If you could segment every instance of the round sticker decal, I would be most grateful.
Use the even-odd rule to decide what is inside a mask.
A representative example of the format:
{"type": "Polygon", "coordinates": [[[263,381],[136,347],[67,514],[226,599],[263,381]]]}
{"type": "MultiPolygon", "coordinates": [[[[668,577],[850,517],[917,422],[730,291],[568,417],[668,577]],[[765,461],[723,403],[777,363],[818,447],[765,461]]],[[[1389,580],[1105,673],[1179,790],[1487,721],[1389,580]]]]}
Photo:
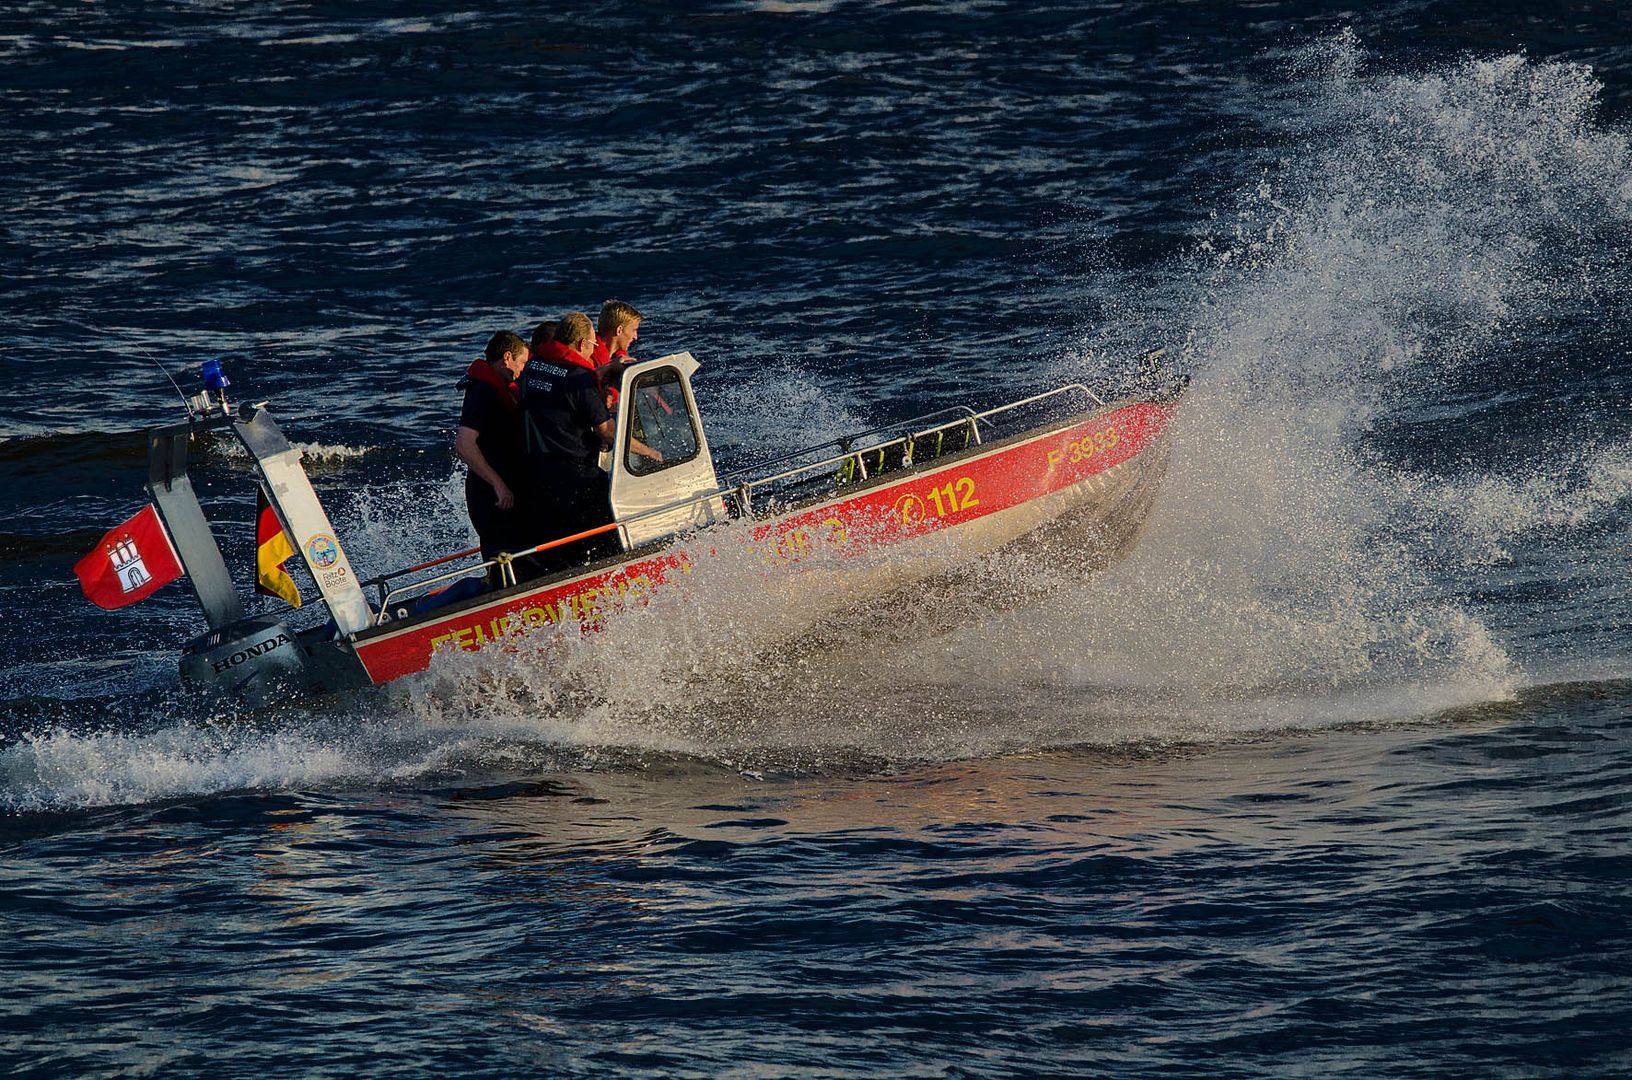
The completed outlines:
{"type": "Polygon", "coordinates": [[[327,568],[333,565],[339,559],[339,552],[337,544],[333,537],[327,534],[316,534],[309,539],[306,546],[307,555],[312,565],[320,569],[327,568]]]}

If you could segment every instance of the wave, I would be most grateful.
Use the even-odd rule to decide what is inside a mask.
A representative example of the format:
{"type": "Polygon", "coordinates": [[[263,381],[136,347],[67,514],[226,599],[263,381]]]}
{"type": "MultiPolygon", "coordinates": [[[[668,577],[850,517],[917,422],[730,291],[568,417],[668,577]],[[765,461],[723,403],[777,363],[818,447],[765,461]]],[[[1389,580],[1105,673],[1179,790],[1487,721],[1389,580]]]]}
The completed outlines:
{"type": "Polygon", "coordinates": [[[28,434],[0,439],[0,467],[17,476],[52,473],[63,469],[90,465],[122,467],[128,462],[145,460],[146,450],[145,441],[140,434],[124,431],[28,434]]]}
{"type": "MultiPolygon", "coordinates": [[[[1479,470],[1465,476],[1447,477],[1401,473],[1395,478],[1401,499],[1420,514],[1420,520],[1433,522],[1440,537],[1455,540],[1449,547],[1463,561],[1481,566],[1513,562],[1515,546],[1564,546],[1574,550],[1597,547],[1601,537],[1620,533],[1632,517],[1632,449],[1622,445],[1577,445],[1569,456],[1513,473],[1479,470]]],[[[1612,540],[1606,547],[1619,553],[1623,545],[1612,540]]]]}
{"type": "MultiPolygon", "coordinates": [[[[294,441],[289,445],[301,452],[303,462],[309,471],[317,472],[336,471],[352,467],[371,455],[382,453],[387,448],[371,445],[332,444],[294,441]]],[[[248,453],[233,436],[208,434],[201,437],[200,448],[201,453],[213,454],[231,460],[248,461],[248,453]]]]}
{"type": "MultiPolygon", "coordinates": [[[[144,433],[129,431],[89,431],[81,432],[22,435],[0,438],[0,466],[17,475],[46,474],[73,468],[98,467],[130,472],[130,464],[145,461],[147,450],[144,433]]],[[[378,446],[295,442],[293,446],[302,452],[307,465],[321,470],[348,467],[384,449],[378,446]]],[[[234,438],[213,432],[201,432],[196,436],[195,455],[202,458],[217,456],[232,460],[247,460],[247,453],[234,438]]]]}

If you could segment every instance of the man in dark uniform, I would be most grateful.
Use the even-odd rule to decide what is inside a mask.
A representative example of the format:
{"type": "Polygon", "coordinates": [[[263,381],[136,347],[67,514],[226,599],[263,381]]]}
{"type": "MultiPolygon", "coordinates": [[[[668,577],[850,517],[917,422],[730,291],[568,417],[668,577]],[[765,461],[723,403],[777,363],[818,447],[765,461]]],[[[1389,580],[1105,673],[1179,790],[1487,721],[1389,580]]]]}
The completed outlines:
{"type": "MultiPolygon", "coordinates": [[[[555,335],[560,346],[529,365],[518,384],[522,410],[526,463],[529,476],[528,496],[535,506],[530,543],[542,543],[611,522],[608,475],[598,467],[599,452],[612,446],[614,426],[589,358],[595,344],[594,330],[586,315],[575,312],[562,317],[555,335]]],[[[541,569],[565,568],[616,548],[611,533],[542,553],[541,569]]]]}
{"type": "MultiPolygon", "coordinates": [[[[521,418],[513,384],[529,360],[528,346],[513,331],[496,332],[486,346],[484,357],[473,361],[459,385],[464,394],[454,451],[468,467],[465,489],[468,512],[480,539],[483,559],[490,559],[502,551],[514,551],[526,545],[527,506],[523,479],[525,474],[521,418]]],[[[489,576],[496,586],[501,582],[496,567],[489,576]]]]}

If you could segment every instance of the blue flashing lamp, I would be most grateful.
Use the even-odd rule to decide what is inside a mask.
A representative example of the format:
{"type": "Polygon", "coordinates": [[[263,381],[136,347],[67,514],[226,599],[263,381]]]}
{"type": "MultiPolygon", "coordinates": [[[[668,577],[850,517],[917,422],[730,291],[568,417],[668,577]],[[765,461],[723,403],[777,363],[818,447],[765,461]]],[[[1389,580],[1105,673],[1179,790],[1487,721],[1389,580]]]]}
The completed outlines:
{"type": "Polygon", "coordinates": [[[201,375],[206,389],[210,391],[223,391],[231,383],[222,368],[222,361],[218,359],[204,361],[201,366],[201,375]]]}

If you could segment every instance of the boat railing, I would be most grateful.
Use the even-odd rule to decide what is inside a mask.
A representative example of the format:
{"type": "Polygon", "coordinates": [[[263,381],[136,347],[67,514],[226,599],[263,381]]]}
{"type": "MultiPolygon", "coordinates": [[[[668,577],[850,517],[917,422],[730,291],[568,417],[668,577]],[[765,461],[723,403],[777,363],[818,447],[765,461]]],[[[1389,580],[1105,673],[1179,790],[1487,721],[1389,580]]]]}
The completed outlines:
{"type": "Polygon", "coordinates": [[[471,548],[400,570],[380,575],[362,584],[378,588],[380,595],[379,610],[376,615],[376,625],[391,621],[390,604],[443,581],[451,581],[498,567],[503,588],[517,584],[514,564],[519,560],[585,539],[623,529],[624,523],[614,522],[542,543],[522,551],[501,553],[493,558],[410,583],[387,592],[385,586],[389,581],[480,553],[480,547],[471,548]]]}
{"type": "MultiPolygon", "coordinates": [[[[947,425],[928,422],[952,415],[974,423],[975,442],[981,441],[980,422],[1061,396],[1074,394],[1084,396],[1101,408],[1106,404],[1103,398],[1085,385],[1072,383],[979,413],[966,405],[951,406],[902,421],[846,434],[729,471],[724,475],[727,480],[749,473],[758,473],[782,463],[797,460],[805,455],[832,448],[840,451],[819,461],[758,478],[756,484],[782,478],[801,471],[818,469],[858,453],[868,453],[944,429],[947,425]],[[870,437],[887,433],[892,437],[876,441],[862,442],[870,437]]],[[[724,487],[735,488],[736,483],[726,483],[724,487]]]]}
{"type": "MultiPolygon", "coordinates": [[[[1084,384],[1069,384],[980,413],[960,405],[917,416],[901,425],[876,428],[827,441],[771,459],[770,464],[794,460],[803,455],[834,446],[841,446],[841,453],[745,481],[724,483],[718,488],[614,522],[423,579],[388,590],[388,582],[480,553],[478,546],[372,578],[361,584],[378,589],[379,598],[376,626],[392,620],[391,605],[438,584],[498,568],[502,588],[516,585],[515,563],[530,556],[616,530],[628,543],[627,527],[650,518],[728,498],[735,503],[738,517],[753,514],[755,495],[765,488],[781,484],[784,490],[821,477],[843,486],[939,457],[945,452],[945,434],[962,429],[968,433],[965,444],[953,450],[983,443],[981,424],[1008,413],[1066,395],[1079,394],[1104,408],[1105,400],[1084,384]],[[950,415],[956,420],[913,429],[886,440],[854,448],[853,440],[886,431],[894,431],[950,415]],[[931,436],[939,436],[932,452],[926,444],[931,436]],[[877,460],[870,470],[869,459],[877,460]]],[[[745,470],[737,470],[727,476],[740,476],[745,470]]]]}
{"type": "MultiPolygon", "coordinates": [[[[795,460],[802,455],[835,446],[841,452],[821,459],[742,482],[725,484],[724,489],[735,495],[743,513],[751,512],[755,490],[777,484],[796,488],[801,481],[836,476],[841,486],[864,481],[880,474],[935,459],[946,452],[945,437],[961,429],[966,433],[965,442],[954,450],[981,444],[985,438],[981,425],[1008,413],[1069,395],[1082,395],[1099,407],[1107,405],[1103,398],[1083,384],[1069,384],[980,413],[962,405],[939,410],[887,428],[876,428],[820,443],[771,460],[771,464],[795,460]],[[857,447],[855,440],[886,431],[899,432],[903,426],[910,428],[905,433],[857,447]],[[957,415],[956,421],[912,427],[948,415],[957,415]],[[933,435],[937,443],[932,449],[925,441],[933,435]]],[[[765,467],[765,462],[752,468],[733,471],[730,478],[765,467]]]]}
{"type": "MultiPolygon", "coordinates": [[[[393,575],[384,575],[367,583],[379,588],[382,595],[375,617],[375,625],[380,625],[392,620],[391,604],[400,599],[407,599],[420,590],[427,590],[431,587],[442,582],[449,582],[472,575],[478,571],[485,572],[494,566],[501,564],[495,558],[475,565],[463,567],[406,585],[388,592],[384,588],[384,580],[414,572],[413,569],[400,571],[393,575]]],[[[449,556],[436,562],[450,561],[479,552],[481,548],[475,548],[449,556]]],[[[398,612],[397,617],[406,617],[407,611],[398,612]]]]}
{"type": "MultiPolygon", "coordinates": [[[[965,418],[972,418],[978,415],[967,406],[952,406],[911,418],[904,422],[885,425],[846,434],[753,463],[730,471],[724,475],[728,479],[750,473],[757,473],[786,462],[795,461],[806,455],[832,448],[839,450],[841,458],[853,449],[865,452],[885,443],[870,443],[857,448],[857,442],[873,435],[899,432],[902,428],[922,424],[939,417],[955,415],[965,418]]],[[[896,441],[900,436],[896,436],[889,441],[896,441]]]]}
{"type": "Polygon", "coordinates": [[[737,490],[722,488],[682,499],[609,523],[542,543],[519,551],[501,553],[493,558],[387,590],[386,585],[393,580],[480,553],[481,548],[473,547],[409,567],[379,575],[362,583],[364,587],[376,588],[380,597],[376,625],[389,621],[391,604],[444,581],[449,581],[498,568],[501,589],[518,584],[515,569],[516,563],[531,556],[586,539],[616,531],[620,533],[628,549],[628,527],[655,517],[666,515],[730,496],[737,490]]]}
{"type": "Polygon", "coordinates": [[[1069,394],[1080,394],[1086,397],[1099,407],[1106,407],[1107,403],[1101,396],[1084,384],[1072,383],[1001,406],[975,414],[976,418],[983,420],[1053,398],[1069,394]]]}

